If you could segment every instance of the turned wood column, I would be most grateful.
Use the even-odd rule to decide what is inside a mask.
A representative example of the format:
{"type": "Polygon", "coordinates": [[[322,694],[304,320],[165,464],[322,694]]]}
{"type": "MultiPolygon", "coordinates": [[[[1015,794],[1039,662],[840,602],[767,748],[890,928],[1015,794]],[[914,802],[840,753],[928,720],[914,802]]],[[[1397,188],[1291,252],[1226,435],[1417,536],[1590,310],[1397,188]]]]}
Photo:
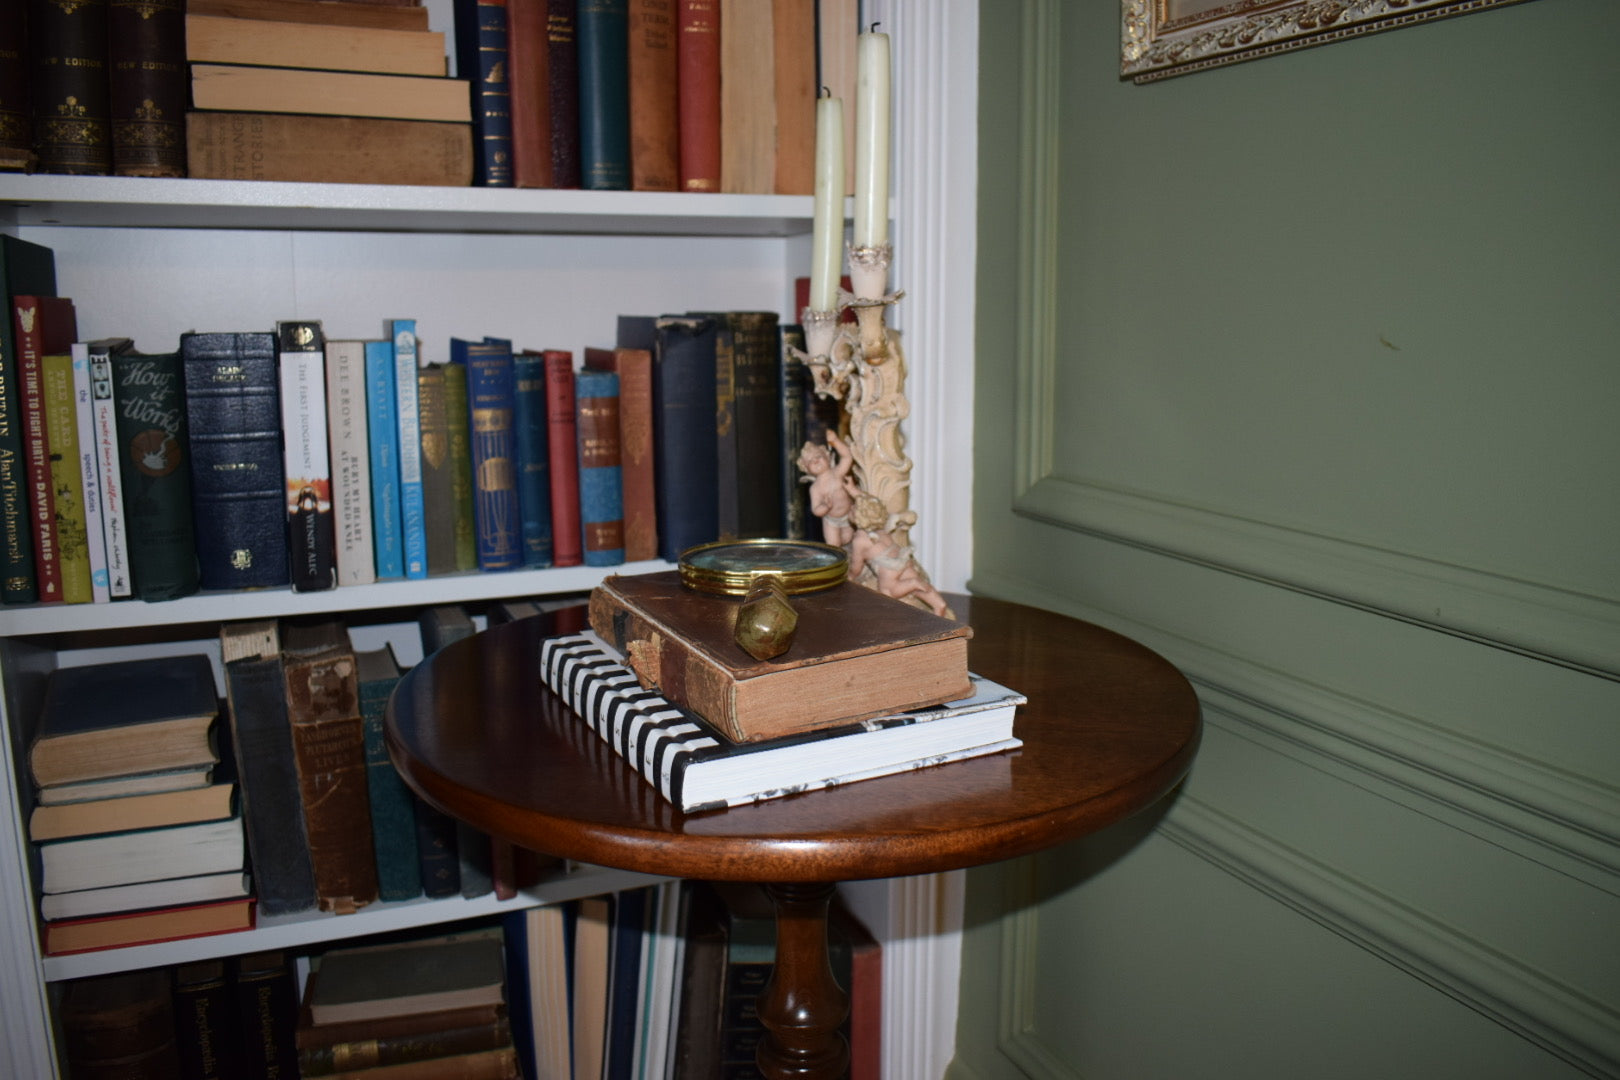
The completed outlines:
{"type": "Polygon", "coordinates": [[[759,1017],[767,1032],[758,1049],[758,1065],[766,1080],[840,1080],[848,1073],[849,1049],[839,1029],[849,1012],[849,998],[832,973],[828,945],[828,910],[835,886],[829,883],[774,884],[767,888],[776,908],[776,963],[758,1004],[759,1017]]]}

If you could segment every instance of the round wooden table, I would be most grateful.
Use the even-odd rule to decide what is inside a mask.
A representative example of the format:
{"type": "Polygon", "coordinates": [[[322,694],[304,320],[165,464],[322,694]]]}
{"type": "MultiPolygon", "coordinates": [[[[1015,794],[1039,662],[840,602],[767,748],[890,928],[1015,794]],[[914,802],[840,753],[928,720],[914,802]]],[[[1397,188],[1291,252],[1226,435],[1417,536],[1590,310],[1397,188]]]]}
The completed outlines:
{"type": "Polygon", "coordinates": [[[970,669],[1028,695],[1014,722],[1020,750],[729,809],[684,814],[666,801],[544,687],[537,669],[543,638],[584,628],[583,606],[499,626],[453,644],[426,659],[402,679],[387,709],[387,738],[393,761],[414,791],[449,815],[525,848],[610,867],[666,876],[766,883],[777,907],[777,967],[759,1005],[767,1034],[760,1047],[760,1069],[769,1080],[836,1078],[847,1068],[847,1048],[837,1030],[849,1006],[829,967],[826,937],[827,904],[838,881],[939,872],[1030,854],[1112,824],[1157,801],[1185,776],[1202,730],[1199,705],[1187,679],[1156,653],[1111,631],[1054,613],[991,599],[951,596],[954,611],[972,626],[970,669]]]}

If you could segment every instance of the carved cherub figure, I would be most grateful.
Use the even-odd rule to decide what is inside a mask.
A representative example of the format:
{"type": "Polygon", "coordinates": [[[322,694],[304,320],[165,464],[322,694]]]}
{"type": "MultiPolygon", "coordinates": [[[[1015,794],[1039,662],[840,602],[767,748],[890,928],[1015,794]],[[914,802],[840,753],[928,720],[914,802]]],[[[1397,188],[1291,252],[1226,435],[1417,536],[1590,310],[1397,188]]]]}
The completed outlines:
{"type": "Polygon", "coordinates": [[[942,595],[934,588],[913,557],[913,549],[895,540],[889,528],[887,507],[876,497],[862,491],[856,495],[853,513],[854,535],[849,547],[849,577],[857,581],[868,566],[873,571],[878,591],[897,599],[915,599],[937,614],[949,618],[950,610],[942,595]]]}
{"type": "Polygon", "coordinates": [[[821,519],[825,543],[841,547],[848,545],[854,537],[854,529],[849,520],[858,490],[851,476],[855,460],[847,444],[834,432],[830,430],[826,433],[827,445],[811,442],[805,443],[798,457],[799,468],[808,476],[811,512],[821,519]]]}

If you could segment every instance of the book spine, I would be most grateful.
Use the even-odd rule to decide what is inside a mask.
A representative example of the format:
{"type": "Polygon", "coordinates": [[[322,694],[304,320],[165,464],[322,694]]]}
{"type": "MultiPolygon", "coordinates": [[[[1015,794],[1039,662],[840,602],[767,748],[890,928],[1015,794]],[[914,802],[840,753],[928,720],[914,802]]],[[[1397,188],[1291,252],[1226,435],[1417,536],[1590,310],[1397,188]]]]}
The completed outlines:
{"type": "Polygon", "coordinates": [[[679,135],[675,0],[638,0],[629,12],[628,63],[630,187],[635,191],[671,191],[679,189],[679,135]]]}
{"type": "Polygon", "coordinates": [[[518,500],[514,419],[513,360],[509,343],[487,340],[464,348],[467,400],[479,566],[485,570],[515,569],[523,565],[521,513],[518,500]]]}
{"type": "Polygon", "coordinates": [[[736,441],[737,536],[748,538],[775,537],[781,525],[782,489],[782,444],[780,416],[778,315],[772,312],[733,312],[730,317],[733,343],[733,412],[736,441]]]}
{"type": "Polygon", "coordinates": [[[657,344],[654,356],[655,450],[656,488],[661,558],[674,563],[686,548],[718,539],[718,495],[715,480],[718,452],[714,421],[716,401],[715,321],[702,318],[664,318],[657,321],[657,344]]]}
{"type": "Polygon", "coordinates": [[[513,356],[514,430],[519,507],[520,511],[524,566],[532,568],[549,567],[553,560],[550,466],[544,358],[539,352],[523,351],[513,356]]]}
{"type": "Polygon", "coordinates": [[[554,565],[560,567],[583,564],[575,388],[572,354],[565,350],[546,350],[544,354],[551,489],[553,552],[554,565]]]}
{"type": "Polygon", "coordinates": [[[160,968],[71,980],[64,984],[58,1009],[61,1026],[58,1041],[66,1067],[65,1075],[99,1080],[127,1077],[142,1080],[171,1076],[178,1067],[171,986],[168,972],[160,968]]]}
{"type": "Polygon", "coordinates": [[[680,175],[680,190],[713,193],[720,190],[721,151],[720,138],[720,28],[718,0],[676,0],[680,175]]]}
{"type": "Polygon", "coordinates": [[[142,354],[127,352],[113,358],[114,397],[117,408],[131,573],[136,597],[151,602],[188,596],[198,590],[199,580],[190,492],[189,437],[181,362],[178,353],[142,354]]]}
{"type": "MultiPolygon", "coordinates": [[[[259,911],[268,916],[309,910],[315,906],[315,886],[307,839],[302,824],[304,815],[290,730],[282,662],[278,654],[229,660],[224,666],[232,744],[238,775],[238,788],[259,911]]],[[[230,624],[222,629],[222,640],[232,633],[230,624]]]]}
{"type": "Polygon", "coordinates": [[[552,186],[550,74],[547,35],[547,0],[508,0],[507,12],[513,171],[513,186],[528,188],[548,188],[552,186]]]}
{"type": "Polygon", "coordinates": [[[61,573],[57,548],[53,486],[50,475],[50,454],[45,419],[42,367],[44,333],[42,307],[39,296],[14,296],[12,317],[15,333],[25,491],[31,513],[28,520],[39,602],[60,602],[62,598],[61,573]]]}
{"type": "Polygon", "coordinates": [[[610,566],[625,562],[622,490],[622,457],[620,449],[619,380],[615,373],[586,369],[576,374],[576,403],[582,548],[585,566],[610,566]]]}
{"type": "Polygon", "coordinates": [[[375,561],[371,519],[370,467],[365,394],[365,343],[357,340],[340,340],[327,343],[326,374],[332,510],[336,560],[336,580],[339,585],[367,584],[376,580],[375,561]]]}
{"type": "Polygon", "coordinates": [[[319,321],[285,321],[278,325],[278,360],[284,439],[283,443],[289,566],[294,591],[316,591],[332,588],[336,581],[330,462],[327,440],[327,414],[324,365],[325,344],[319,321]]]}
{"type": "Polygon", "coordinates": [[[581,186],[589,190],[627,190],[630,184],[628,44],[628,0],[580,0],[577,7],[581,186]]]}
{"type": "Polygon", "coordinates": [[[367,425],[370,459],[372,516],[376,573],[379,579],[401,578],[404,574],[400,498],[398,439],[399,429],[396,414],[393,350],[388,341],[366,341],[365,348],[367,425]]]}
{"type": "Polygon", "coordinates": [[[767,193],[773,191],[775,178],[775,90],[772,6],[769,0],[719,0],[721,31],[720,37],[721,191],[729,193],[767,193]]]}
{"type": "Polygon", "coordinates": [[[103,546],[106,560],[109,598],[122,599],[132,595],[132,586],[121,466],[118,450],[116,407],[113,392],[111,356],[107,347],[92,345],[89,356],[92,405],[91,427],[101,497],[103,546]]]}
{"type": "Polygon", "coordinates": [[[713,418],[716,452],[714,479],[716,489],[717,535],[721,540],[741,536],[741,505],[739,499],[739,462],[738,427],[736,419],[736,363],[735,334],[728,315],[719,312],[715,316],[715,396],[713,418]]]}
{"type": "Polygon", "coordinates": [[[457,58],[457,76],[468,82],[474,140],[475,186],[512,186],[512,126],[509,73],[507,0],[455,0],[453,7],[457,58]]]}
{"type": "Polygon", "coordinates": [[[32,118],[30,114],[28,89],[29,79],[28,67],[29,57],[26,19],[0,20],[0,159],[11,169],[29,169],[34,164],[32,118]]]}
{"type": "Polygon", "coordinates": [[[354,653],[330,652],[312,657],[288,657],[285,667],[289,717],[318,905],[324,910],[347,913],[376,900],[378,892],[367,790],[363,722],[359,709],[354,653]]]}
{"type": "Polygon", "coordinates": [[[807,484],[801,482],[798,458],[805,443],[807,399],[812,393],[809,370],[803,357],[806,345],[802,326],[796,323],[782,325],[779,329],[780,364],[778,369],[781,446],[779,458],[781,469],[780,483],[782,499],[781,536],[788,539],[805,539],[809,537],[810,508],[807,484]]]}
{"type": "Polygon", "coordinates": [[[818,90],[816,60],[816,0],[771,0],[775,110],[774,115],[775,135],[774,192],[778,194],[812,194],[814,190],[815,115],[818,90]]]}
{"type": "MultiPolygon", "coordinates": [[[[433,1059],[443,1059],[484,1051],[497,1051],[511,1044],[513,1035],[511,1021],[503,1015],[490,1024],[428,1031],[419,1034],[394,1036],[303,1048],[299,1052],[301,1077],[325,1076],[347,1071],[433,1059]]],[[[522,980],[522,967],[513,967],[513,977],[522,980]]]]}
{"type": "Polygon", "coordinates": [[[416,833],[411,795],[389,758],[384,731],[384,716],[388,697],[399,678],[394,676],[362,682],[359,689],[364,731],[367,787],[380,900],[387,901],[411,899],[421,894],[416,833]]]}
{"type": "Polygon", "coordinates": [[[418,855],[418,872],[424,895],[435,898],[459,895],[461,890],[455,821],[447,815],[430,806],[419,798],[413,798],[413,807],[418,855]]]}
{"type": "Polygon", "coordinates": [[[615,371],[619,379],[619,405],[622,507],[624,525],[625,561],[630,562],[655,559],[658,553],[655,468],[653,457],[653,439],[654,433],[651,352],[641,348],[619,347],[612,350],[586,349],[586,367],[615,371]]]}
{"type": "Polygon", "coordinates": [[[404,566],[405,576],[411,580],[427,577],[427,556],[421,469],[419,405],[417,399],[418,352],[415,320],[392,320],[392,327],[397,421],[398,425],[399,474],[404,566]]]}
{"type": "Polygon", "coordinates": [[[42,172],[103,176],[111,171],[106,0],[88,0],[76,4],[37,2],[28,5],[32,53],[30,91],[34,121],[35,147],[42,172]]]}
{"type": "Polygon", "coordinates": [[[107,0],[109,107],[113,173],[120,176],[181,177],[186,174],[186,110],[188,90],[184,0],[107,0]]]}
{"type": "Polygon", "coordinates": [[[474,497],[474,477],[471,454],[470,413],[467,373],[464,366],[452,364],[445,367],[445,396],[451,463],[452,499],[454,510],[454,562],[456,571],[471,571],[479,568],[474,497]]]}
{"type": "Polygon", "coordinates": [[[417,396],[419,411],[421,478],[423,498],[423,514],[427,553],[427,570],[431,576],[455,571],[455,533],[453,488],[450,472],[449,437],[444,388],[444,369],[442,365],[429,365],[417,369],[417,396]]]}
{"type": "Polygon", "coordinates": [[[272,952],[245,956],[236,960],[233,984],[236,996],[236,1014],[242,1045],[241,1063],[243,1080],[280,1080],[298,1075],[295,1036],[298,1014],[297,986],[293,969],[283,954],[272,952]]]}
{"type": "Polygon", "coordinates": [[[69,603],[87,603],[91,601],[91,564],[86,523],[85,493],[79,446],[72,357],[68,354],[49,354],[41,359],[42,385],[54,504],[56,548],[61,577],[62,601],[69,603]]]}
{"type": "MultiPolygon", "coordinates": [[[[7,603],[32,603],[39,600],[32,505],[25,447],[25,422],[19,351],[20,331],[12,305],[15,299],[55,293],[54,256],[50,249],[9,236],[0,236],[0,297],[8,305],[0,316],[0,601],[7,603]]],[[[26,55],[22,48],[24,33],[19,19],[1,34],[15,34],[18,53],[9,63],[18,76],[14,81],[26,89],[26,78],[21,74],[26,55]]],[[[26,96],[19,99],[0,98],[0,149],[6,145],[7,108],[12,107],[26,120],[26,96]]],[[[6,71],[7,60],[0,56],[0,76],[6,71]]]]}
{"type": "Polygon", "coordinates": [[[281,404],[275,336],[267,332],[184,333],[179,344],[184,372],[192,470],[191,496],[202,588],[235,589],[280,586],[289,582],[281,404]]]}
{"type": "Polygon", "coordinates": [[[101,482],[90,377],[90,348],[87,343],[75,342],[71,347],[72,376],[75,413],[77,460],[83,494],[83,507],[92,602],[107,603],[111,598],[105,537],[104,489],[101,482]]]}
{"type": "Polygon", "coordinates": [[[579,87],[577,0],[547,0],[547,34],[551,127],[552,187],[573,189],[581,187],[581,159],[579,117],[579,87]]]}
{"type": "Polygon", "coordinates": [[[320,182],[355,182],[433,186],[468,186],[474,171],[470,125],[459,123],[342,116],[325,116],[224,111],[189,112],[186,121],[187,172],[193,178],[320,182]]]}
{"type": "Polygon", "coordinates": [[[225,961],[216,959],[179,965],[175,970],[173,995],[175,1040],[180,1060],[180,1077],[184,1080],[227,1080],[239,1074],[238,1051],[231,983],[225,961]]]}

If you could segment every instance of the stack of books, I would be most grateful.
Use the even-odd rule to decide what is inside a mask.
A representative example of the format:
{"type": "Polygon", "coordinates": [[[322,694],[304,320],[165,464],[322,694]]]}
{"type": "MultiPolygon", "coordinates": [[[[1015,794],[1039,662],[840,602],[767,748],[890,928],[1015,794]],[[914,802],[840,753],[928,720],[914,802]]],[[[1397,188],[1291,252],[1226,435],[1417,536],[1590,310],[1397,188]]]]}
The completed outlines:
{"type": "Polygon", "coordinates": [[[186,59],[189,63],[192,110],[186,118],[189,175],[204,178],[439,185],[467,185],[472,179],[471,107],[467,80],[448,78],[445,35],[428,28],[428,9],[414,5],[319,3],[308,0],[193,0],[186,12],[186,59]]]}
{"type": "Polygon", "coordinates": [[[299,1071],[304,1078],[331,1075],[362,1078],[377,1070],[377,1076],[468,1077],[518,1080],[522,1074],[507,1012],[503,936],[499,927],[391,943],[330,950],[313,961],[296,1034],[299,1071]]]}
{"type": "Polygon", "coordinates": [[[38,795],[28,826],[40,855],[45,952],[55,954],[246,929],[253,921],[241,817],[229,768],[214,773],[219,759],[214,732],[218,708],[212,667],[205,655],[190,655],[56,669],[48,681],[29,761],[38,795]]]}

